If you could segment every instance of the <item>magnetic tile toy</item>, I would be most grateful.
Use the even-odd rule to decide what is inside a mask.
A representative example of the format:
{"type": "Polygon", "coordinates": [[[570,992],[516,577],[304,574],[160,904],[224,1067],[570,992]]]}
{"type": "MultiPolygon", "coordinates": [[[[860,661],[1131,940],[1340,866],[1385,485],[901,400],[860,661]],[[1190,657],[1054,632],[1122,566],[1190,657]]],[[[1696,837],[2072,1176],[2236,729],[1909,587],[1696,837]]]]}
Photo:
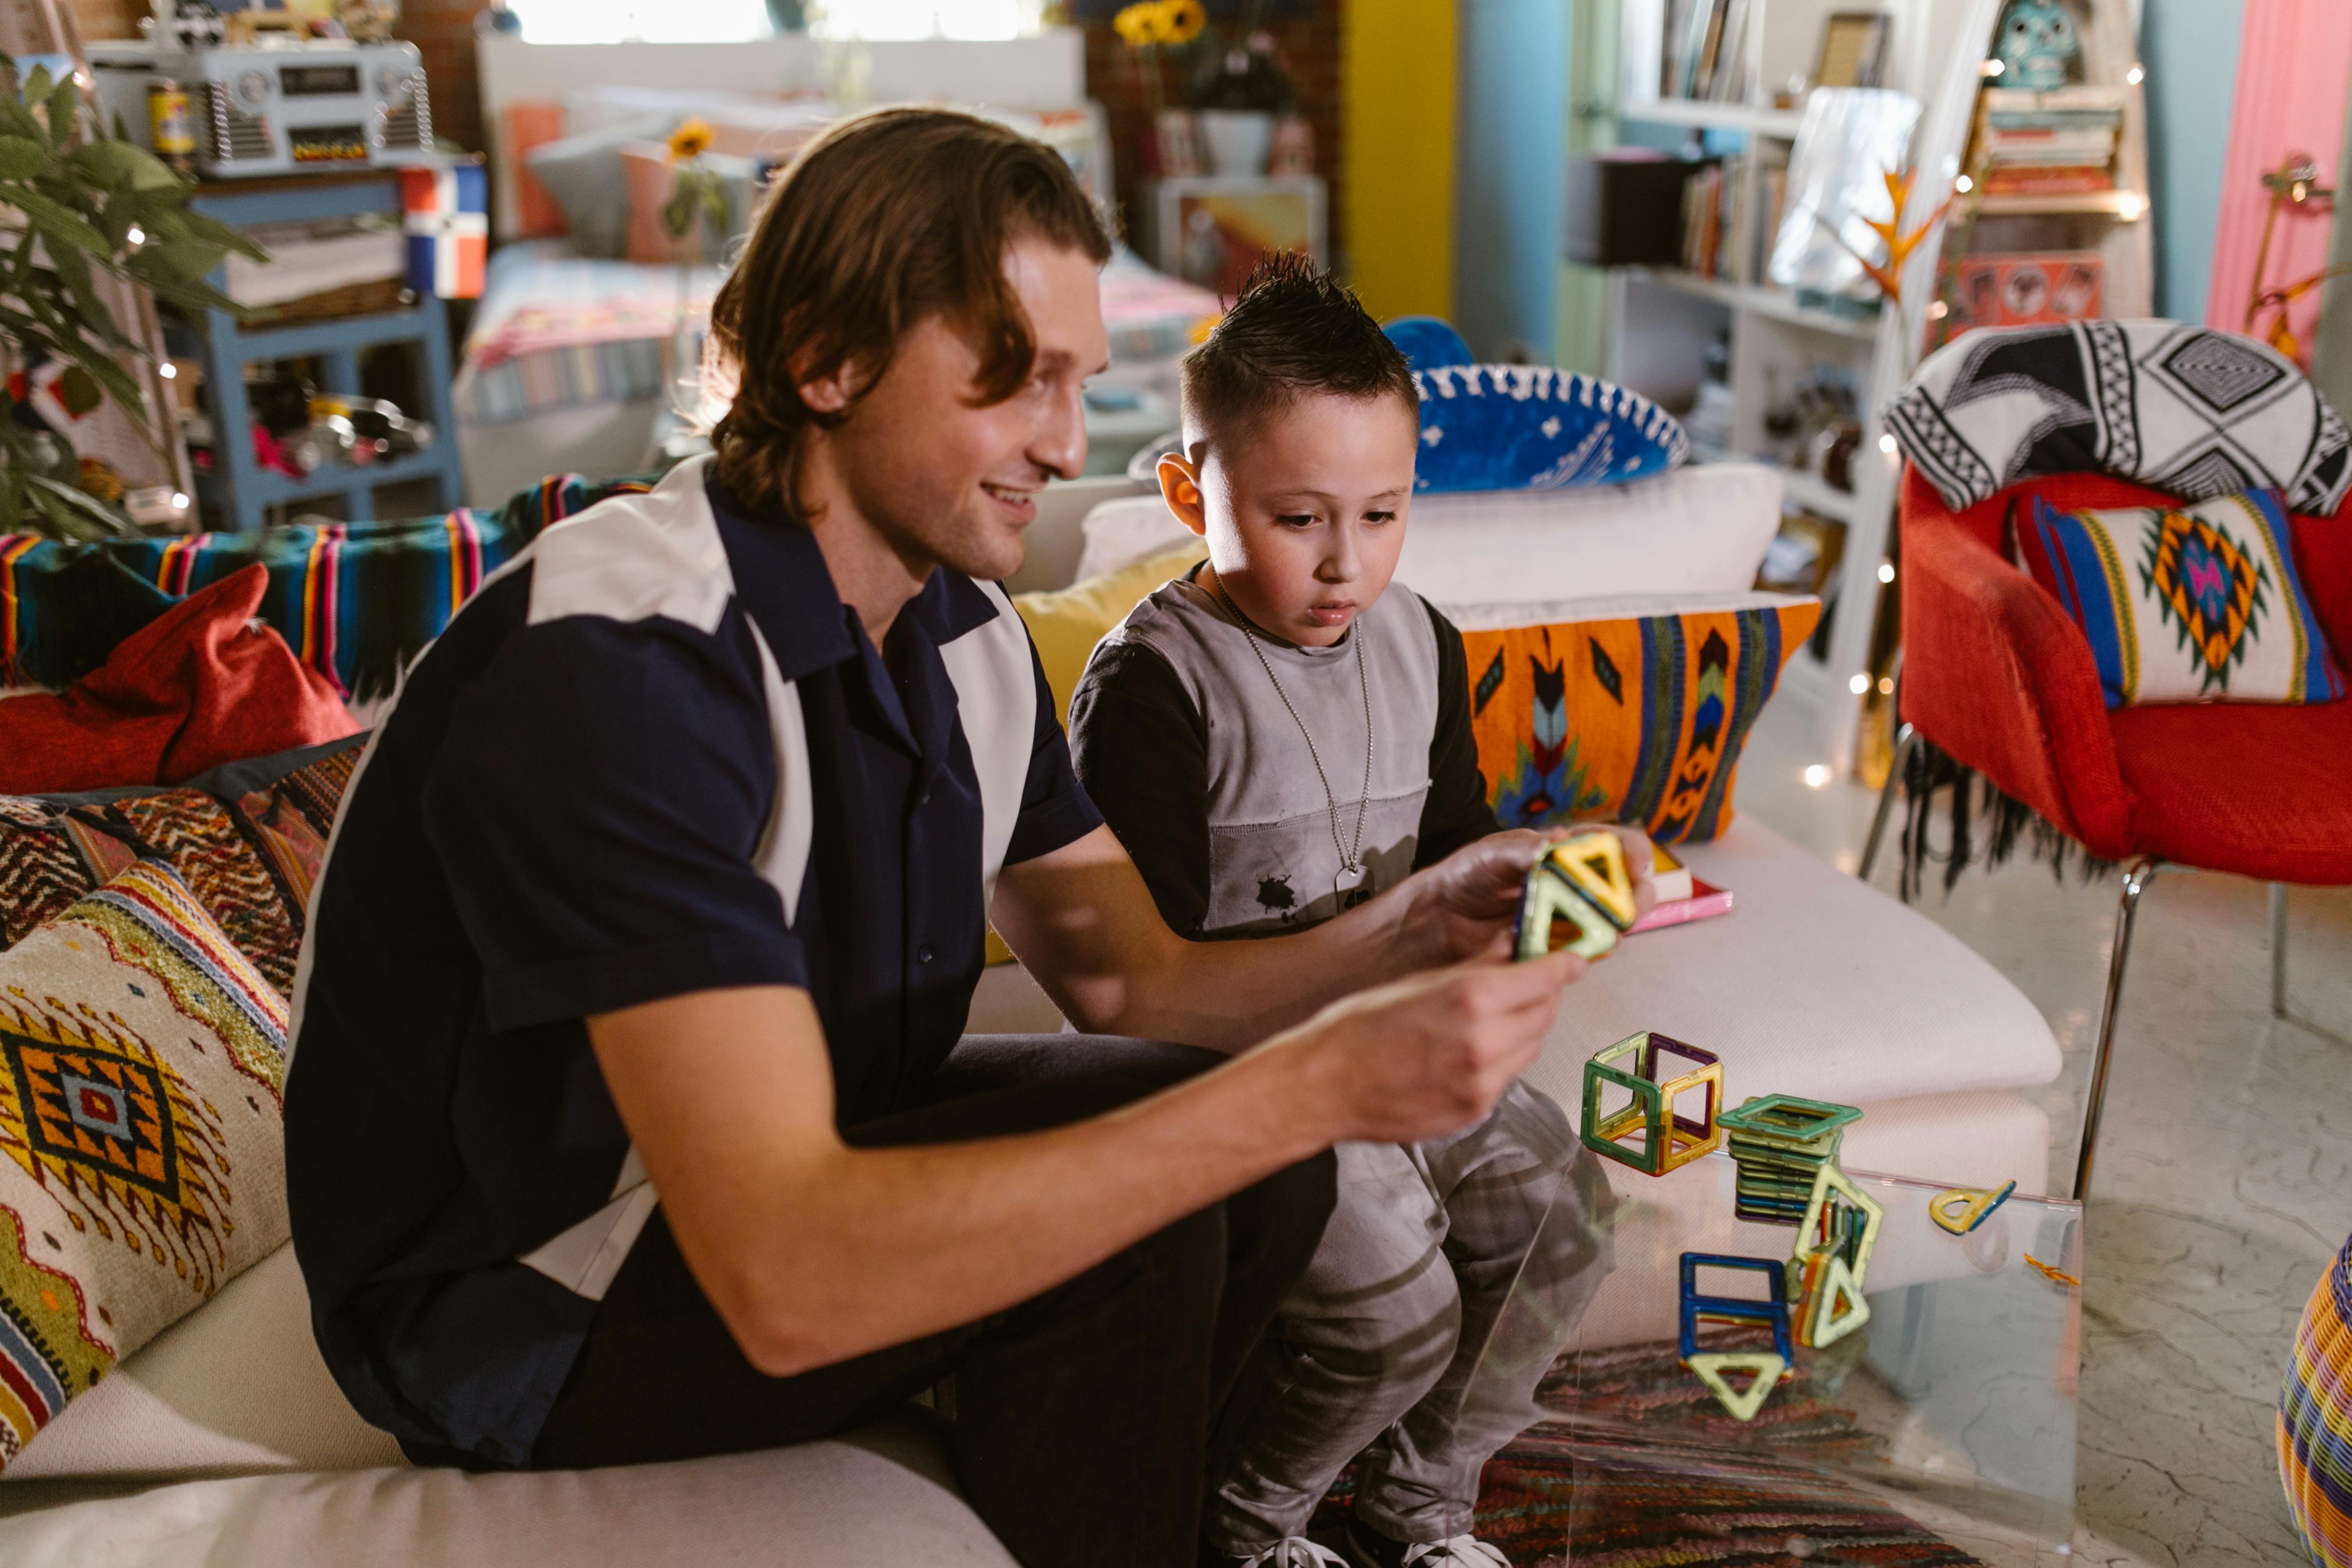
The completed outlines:
{"type": "Polygon", "coordinates": [[[1723,1135],[1719,1121],[1724,1071],[1717,1056],[1657,1033],[1643,1031],[1596,1053],[1584,1066],[1580,1140],[1593,1151],[1651,1176],[1660,1176],[1719,1147],[1723,1135]],[[1704,1092],[1703,1112],[1696,1119],[1675,1112],[1678,1099],[1693,1092],[1704,1092]],[[1631,1103],[1605,1114],[1601,1109],[1602,1093],[1612,1085],[1630,1093],[1631,1103]],[[1660,1058],[1675,1058],[1694,1064],[1692,1070],[1669,1079],[1661,1077],[1660,1058]],[[1612,1064],[1631,1055],[1630,1071],[1612,1064]],[[1638,1145],[1626,1142],[1638,1132],[1638,1145]]]}
{"type": "Polygon", "coordinates": [[[1702,1320],[1769,1328],[1774,1350],[1785,1364],[1794,1360],[1784,1263],[1769,1260],[1741,1256],[1687,1252],[1680,1254],[1679,1352],[1685,1363],[1699,1354],[1696,1333],[1702,1320]],[[1697,1286],[1697,1270],[1704,1266],[1757,1273],[1764,1278],[1769,1294],[1763,1301],[1701,1294],[1697,1286]]]}
{"type": "Polygon", "coordinates": [[[1622,842],[1614,833],[1588,831],[1548,848],[1530,866],[1524,885],[1516,936],[1516,955],[1521,961],[1539,957],[1553,948],[1554,922],[1566,921],[1574,934],[1559,944],[1586,959],[1601,957],[1613,949],[1619,934],[1630,928],[1637,920],[1632,883],[1624,861],[1622,842]]]}
{"type": "Polygon", "coordinates": [[[1837,1159],[1844,1129],[1861,1117],[1859,1109],[1778,1094],[1751,1098],[1719,1116],[1728,1152],[1739,1169],[1735,1192],[1735,1212],[1739,1218],[1765,1223],[1795,1224],[1801,1218],[1818,1172],[1837,1159]]]}
{"type": "Polygon", "coordinates": [[[1733,1418],[1745,1423],[1752,1419],[1789,1364],[1781,1355],[1767,1352],[1706,1352],[1685,1358],[1685,1364],[1733,1418]],[[1727,1375],[1752,1374],[1752,1380],[1745,1390],[1735,1390],[1727,1380],[1727,1375]]]}
{"type": "Polygon", "coordinates": [[[1935,1224],[1954,1236],[1965,1236],[1982,1225],[2015,1190],[2017,1184],[2013,1179],[1997,1190],[1958,1188],[1941,1190],[1928,1203],[1928,1215],[1935,1224]]]}
{"type": "Polygon", "coordinates": [[[1552,847],[1544,858],[1562,872],[1583,895],[1622,930],[1635,923],[1637,916],[1632,881],[1625,861],[1622,841],[1613,832],[1583,832],[1552,847]]]}

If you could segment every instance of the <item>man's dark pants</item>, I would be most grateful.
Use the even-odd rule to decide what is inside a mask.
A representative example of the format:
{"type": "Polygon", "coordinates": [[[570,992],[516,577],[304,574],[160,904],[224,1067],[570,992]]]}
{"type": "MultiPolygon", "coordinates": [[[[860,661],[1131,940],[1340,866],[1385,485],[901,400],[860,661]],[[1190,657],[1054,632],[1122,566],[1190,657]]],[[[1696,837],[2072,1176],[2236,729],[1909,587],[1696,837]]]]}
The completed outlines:
{"type": "MultiPolygon", "coordinates": [[[[964,1496],[1025,1568],[1190,1568],[1196,1562],[1204,1484],[1268,1390],[1275,1359],[1260,1351],[1276,1308],[1312,1256],[1333,1203],[1333,1165],[1328,1150],[1166,1228],[1037,1298],[969,1325],[789,1377],[767,1377],[748,1363],[692,1279],[659,1212],[647,1225],[600,1306],[590,1336],[532,1451],[534,1468],[583,1468],[743,1451],[825,1437],[880,1415],[952,1374],[957,1393],[951,1458],[964,1496]]],[[[877,1147],[976,1140],[1063,1125],[1131,1103],[1224,1059],[1192,1049],[1105,1037],[968,1037],[936,1077],[921,1106],[844,1131],[852,1145],[877,1147]]]]}

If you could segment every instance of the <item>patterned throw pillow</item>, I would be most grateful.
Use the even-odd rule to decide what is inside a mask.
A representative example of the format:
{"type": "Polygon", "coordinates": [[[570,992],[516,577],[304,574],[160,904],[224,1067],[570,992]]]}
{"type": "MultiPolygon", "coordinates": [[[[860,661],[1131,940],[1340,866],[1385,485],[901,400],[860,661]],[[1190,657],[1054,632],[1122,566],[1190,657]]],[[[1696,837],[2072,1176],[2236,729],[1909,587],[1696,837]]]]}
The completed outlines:
{"type": "Polygon", "coordinates": [[[0,1468],[12,1461],[66,1404],[288,1238],[281,1144],[286,1004],[165,866],[140,862],[0,956],[0,1468]]]}
{"type": "Polygon", "coordinates": [[[1638,393],[1584,374],[1548,367],[1465,364],[1415,371],[1422,429],[1415,485],[1417,493],[1561,487],[1579,485],[1621,484],[1665,471],[1687,460],[1688,442],[1677,420],[1638,393]]]}
{"type": "Polygon", "coordinates": [[[2207,699],[2293,703],[2328,702],[2345,695],[2346,684],[2302,587],[2291,550],[2289,527],[2278,492],[2256,491],[2184,506],[2062,513],[2035,497],[2018,526],[2018,540],[2030,573],[2083,631],[2090,644],[2108,707],[2207,699]]]}
{"type": "Polygon", "coordinates": [[[1507,828],[1598,818],[1642,826],[1659,842],[1704,841],[1729,824],[1738,757],[1747,733],[1774,691],[1784,662],[1809,636],[1822,611],[1818,600],[1746,592],[1692,608],[1662,596],[1572,601],[1547,606],[1447,607],[1464,635],[1471,682],[1476,748],[1496,814],[1507,828]]]}
{"type": "Polygon", "coordinates": [[[363,737],[315,751],[290,769],[266,759],[219,768],[182,789],[112,799],[0,797],[0,950],[6,949],[141,858],[167,863],[240,950],[281,994],[290,993],[307,905],[338,806],[361,754],[363,737]]]}

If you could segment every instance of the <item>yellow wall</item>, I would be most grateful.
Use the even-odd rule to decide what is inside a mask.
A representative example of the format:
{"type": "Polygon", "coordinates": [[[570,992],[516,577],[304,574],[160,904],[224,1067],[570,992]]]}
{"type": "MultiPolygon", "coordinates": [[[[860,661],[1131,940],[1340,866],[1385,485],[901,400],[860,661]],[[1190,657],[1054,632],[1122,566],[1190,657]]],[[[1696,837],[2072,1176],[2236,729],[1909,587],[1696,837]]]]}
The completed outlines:
{"type": "Polygon", "coordinates": [[[1345,224],[1353,282],[1370,313],[1380,319],[1403,314],[1451,315],[1455,40],[1454,0],[1348,0],[1343,15],[1341,73],[1345,224]]]}

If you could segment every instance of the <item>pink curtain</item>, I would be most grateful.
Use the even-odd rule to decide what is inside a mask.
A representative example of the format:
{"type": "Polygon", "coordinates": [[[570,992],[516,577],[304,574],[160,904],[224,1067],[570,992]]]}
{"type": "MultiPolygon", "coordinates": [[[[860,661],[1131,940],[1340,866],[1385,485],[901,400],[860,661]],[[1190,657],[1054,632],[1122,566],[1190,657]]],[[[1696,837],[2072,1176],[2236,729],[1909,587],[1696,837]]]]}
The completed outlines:
{"type": "MultiPolygon", "coordinates": [[[[2317,163],[2320,185],[2336,185],[2346,130],[2347,87],[2352,85],[2352,5],[2344,0],[2245,0],[2239,67],[2220,204],[2207,315],[2209,326],[2243,331],[2272,194],[2261,176],[2280,168],[2291,154],[2307,154],[2317,163]]],[[[2267,289],[2304,278],[2326,267],[2333,214],[2326,203],[2282,210],[2263,269],[2262,285],[2267,289]]],[[[2289,325],[2307,359],[2321,292],[2315,287],[2290,308],[2289,325]]],[[[2273,313],[2264,310],[2260,320],[2265,331],[2273,313]]]]}

